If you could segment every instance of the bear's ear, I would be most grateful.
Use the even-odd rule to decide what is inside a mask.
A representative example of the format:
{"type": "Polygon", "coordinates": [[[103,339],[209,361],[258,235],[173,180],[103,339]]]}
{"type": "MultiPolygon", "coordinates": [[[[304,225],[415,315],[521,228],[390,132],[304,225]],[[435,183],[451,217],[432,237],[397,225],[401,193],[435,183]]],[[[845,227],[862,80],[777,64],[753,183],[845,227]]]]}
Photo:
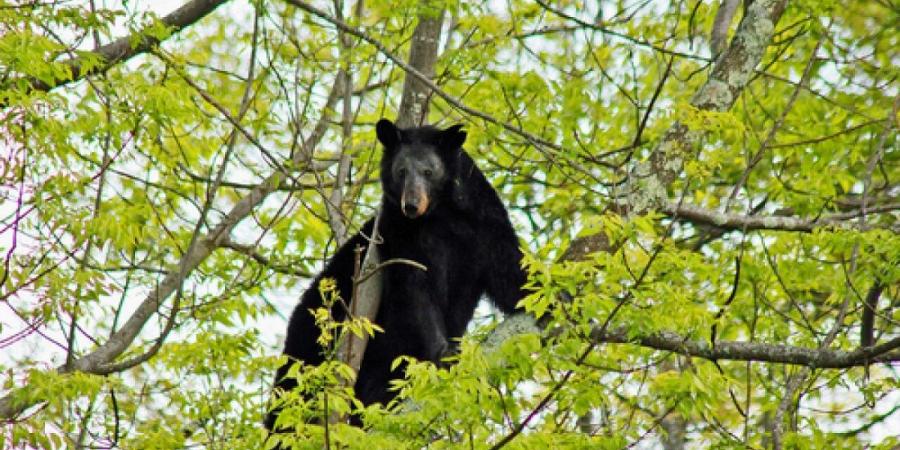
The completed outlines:
{"type": "Polygon", "coordinates": [[[456,124],[445,129],[440,132],[440,141],[439,146],[442,150],[453,151],[460,149],[467,136],[466,132],[462,130],[463,125],[459,124],[456,124]]]}
{"type": "Polygon", "coordinates": [[[383,144],[386,149],[394,149],[399,145],[400,139],[400,134],[399,130],[394,123],[387,119],[380,119],[376,125],[376,134],[379,141],[383,144]]]}

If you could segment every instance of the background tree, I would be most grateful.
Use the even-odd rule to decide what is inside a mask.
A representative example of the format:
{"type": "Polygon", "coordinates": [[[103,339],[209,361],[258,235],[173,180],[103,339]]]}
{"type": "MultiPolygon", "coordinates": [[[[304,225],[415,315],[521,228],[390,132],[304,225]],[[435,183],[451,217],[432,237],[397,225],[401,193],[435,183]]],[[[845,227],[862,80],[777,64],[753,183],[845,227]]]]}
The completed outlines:
{"type": "Polygon", "coordinates": [[[898,177],[898,8],[889,2],[755,1],[519,2],[492,3],[391,0],[374,2],[190,1],[154,13],[142,2],[0,2],[0,196],[0,303],[3,447],[256,448],[265,438],[260,426],[286,315],[325,257],[378,208],[377,148],[372,125],[381,117],[468,127],[467,149],[501,193],[516,220],[536,292],[523,303],[542,318],[540,333],[520,316],[497,322],[488,310],[462,345],[458,362],[448,370],[412,363],[397,411],[369,408],[366,429],[308,427],[313,444],[369,448],[471,447],[749,447],[896,446],[898,395],[900,260],[898,177]],[[439,39],[417,39],[415,30],[430,27],[439,39]]]}

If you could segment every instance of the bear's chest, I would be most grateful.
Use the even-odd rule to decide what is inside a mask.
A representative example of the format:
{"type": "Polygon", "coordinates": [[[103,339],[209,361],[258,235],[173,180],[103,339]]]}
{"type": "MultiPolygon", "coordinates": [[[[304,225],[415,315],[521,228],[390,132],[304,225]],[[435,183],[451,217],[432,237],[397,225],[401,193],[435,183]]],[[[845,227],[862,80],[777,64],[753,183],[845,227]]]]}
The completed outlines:
{"type": "Polygon", "coordinates": [[[382,261],[393,259],[403,259],[413,261],[423,266],[425,270],[401,263],[386,266],[386,289],[396,292],[398,288],[404,290],[411,287],[432,293],[438,299],[456,298],[475,284],[482,259],[478,255],[477,247],[471,226],[462,221],[424,222],[415,227],[386,229],[384,235],[384,243],[381,254],[382,261]]]}
{"type": "Polygon", "coordinates": [[[431,263],[448,263],[452,260],[474,256],[473,252],[477,250],[475,244],[477,240],[474,227],[465,221],[455,221],[436,223],[432,221],[405,227],[388,230],[384,233],[384,245],[383,256],[391,258],[408,258],[427,265],[431,263]]]}

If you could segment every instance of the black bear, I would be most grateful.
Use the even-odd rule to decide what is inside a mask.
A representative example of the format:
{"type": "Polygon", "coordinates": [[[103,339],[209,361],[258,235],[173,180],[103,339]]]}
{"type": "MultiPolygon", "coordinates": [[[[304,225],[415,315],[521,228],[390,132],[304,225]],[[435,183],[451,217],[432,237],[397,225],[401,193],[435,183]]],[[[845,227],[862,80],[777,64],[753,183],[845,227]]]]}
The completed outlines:
{"type": "MultiPolygon", "coordinates": [[[[453,349],[454,341],[463,335],[481,296],[485,293],[503,313],[513,313],[522,296],[526,275],[521,266],[522,254],[506,209],[493,188],[462,148],[466,135],[459,124],[442,130],[431,126],[404,129],[396,127],[390,120],[382,119],[376,125],[377,137],[384,147],[380,173],[383,195],[379,233],[382,239],[379,249],[382,260],[401,258],[417,261],[427,267],[426,271],[402,263],[384,267],[381,305],[375,321],[383,330],[369,341],[355,385],[355,396],[365,404],[390,401],[397,394],[389,389],[389,381],[403,376],[402,367],[392,371],[391,364],[398,356],[405,355],[437,363],[453,349]]],[[[356,235],[343,244],[305,293],[293,312],[288,326],[284,352],[291,359],[276,372],[275,389],[288,390],[296,388],[296,379],[283,377],[294,360],[317,366],[323,361],[323,348],[316,342],[320,332],[310,311],[323,305],[318,284],[323,277],[334,278],[340,298],[350,302],[356,247],[367,247],[374,220],[369,220],[356,235]]],[[[332,313],[336,320],[344,320],[344,306],[334,306],[332,313]]],[[[278,411],[268,413],[265,424],[271,431],[278,411]]]]}

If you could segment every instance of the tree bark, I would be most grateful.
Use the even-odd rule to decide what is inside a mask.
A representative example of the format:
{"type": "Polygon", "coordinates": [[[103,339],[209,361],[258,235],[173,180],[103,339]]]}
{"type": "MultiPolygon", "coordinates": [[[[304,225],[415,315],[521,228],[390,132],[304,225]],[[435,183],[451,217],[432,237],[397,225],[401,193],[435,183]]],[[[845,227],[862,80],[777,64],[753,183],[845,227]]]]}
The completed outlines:
{"type": "Polygon", "coordinates": [[[870,362],[897,363],[900,359],[900,337],[874,346],[848,351],[834,350],[826,348],[810,348],[779,344],[733,341],[716,341],[714,345],[704,340],[692,340],[682,335],[668,331],[649,333],[640,333],[630,332],[623,327],[604,331],[599,325],[591,332],[591,341],[601,343],[633,343],[643,347],[711,360],[753,361],[794,365],[824,369],[842,369],[864,366],[870,362]]]}
{"type": "MultiPolygon", "coordinates": [[[[787,0],[758,0],[749,5],[728,48],[718,57],[710,76],[692,98],[691,105],[703,111],[723,112],[730,109],[751,79],[774,35],[776,26],[786,7],[787,0]]],[[[695,143],[703,133],[699,131],[692,131],[683,123],[676,121],[666,132],[662,140],[651,153],[649,163],[639,163],[631,173],[629,183],[634,194],[629,198],[633,212],[640,212],[668,201],[668,192],[671,184],[681,172],[686,161],[696,157],[695,143]]]]}
{"type": "MultiPolygon", "coordinates": [[[[440,41],[444,12],[442,8],[437,14],[426,4],[430,2],[424,1],[423,7],[427,12],[419,15],[419,22],[413,34],[408,61],[409,65],[415,68],[421,73],[430,79],[434,79],[434,68],[437,58],[438,45],[440,41]]],[[[407,74],[404,81],[404,85],[397,117],[397,126],[402,128],[426,125],[429,109],[430,99],[432,92],[425,83],[414,76],[407,74]]]]}

